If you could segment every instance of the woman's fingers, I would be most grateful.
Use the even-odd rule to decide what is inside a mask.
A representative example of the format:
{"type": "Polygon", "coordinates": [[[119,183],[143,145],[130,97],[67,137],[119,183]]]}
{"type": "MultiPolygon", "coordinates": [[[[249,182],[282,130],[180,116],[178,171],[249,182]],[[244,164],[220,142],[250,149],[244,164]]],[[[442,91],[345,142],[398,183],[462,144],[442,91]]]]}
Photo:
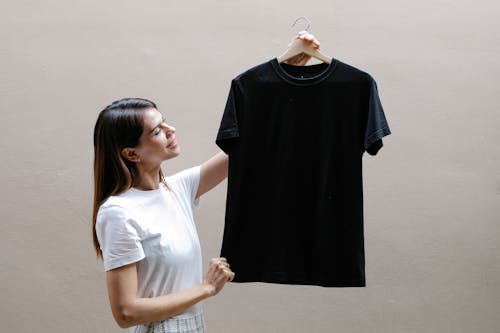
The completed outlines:
{"type": "Polygon", "coordinates": [[[220,257],[222,258],[215,258],[211,259],[210,264],[210,266],[218,265],[222,265],[226,267],[230,267],[229,263],[228,263],[226,258],[220,257]]]}
{"type": "Polygon", "coordinates": [[[214,295],[218,294],[219,291],[224,287],[225,283],[232,281],[235,275],[229,267],[230,266],[226,258],[221,257],[219,258],[212,258],[210,261],[210,266],[206,277],[204,281],[209,284],[214,288],[214,295]]]}
{"type": "Polygon", "coordinates": [[[222,288],[225,283],[228,282],[232,281],[234,277],[234,273],[228,268],[224,266],[220,265],[216,267],[214,281],[215,285],[218,286],[218,289],[222,288]]]}
{"type": "Polygon", "coordinates": [[[216,258],[212,258],[210,261],[210,263],[221,262],[227,262],[227,259],[224,257],[220,257],[216,258]]]}
{"type": "Polygon", "coordinates": [[[213,273],[225,275],[227,277],[229,277],[232,273],[232,272],[230,268],[230,264],[228,263],[226,258],[214,258],[210,260],[210,267],[209,272],[216,271],[213,273]]]}
{"type": "Polygon", "coordinates": [[[296,38],[304,40],[311,43],[313,46],[319,49],[320,46],[320,42],[315,38],[315,36],[311,34],[306,31],[300,31],[296,37],[296,38]]]}
{"type": "Polygon", "coordinates": [[[235,273],[231,271],[228,276],[228,278],[227,282],[231,282],[234,278],[235,277],[235,273]]]}
{"type": "Polygon", "coordinates": [[[235,275],[234,271],[233,273],[229,268],[224,267],[223,270],[224,274],[223,275],[226,282],[228,282],[232,281],[235,275]]]}
{"type": "MultiPolygon", "coordinates": [[[[292,45],[294,40],[297,39],[305,41],[306,43],[310,43],[315,49],[319,50],[320,48],[320,44],[318,40],[311,34],[306,31],[302,31],[297,34],[297,35],[288,46],[289,47],[292,45]]],[[[297,66],[303,66],[307,64],[307,63],[311,58],[311,56],[307,54],[301,53],[297,55],[286,61],[286,63],[291,64],[297,66]]]]}
{"type": "Polygon", "coordinates": [[[228,261],[221,261],[220,263],[219,261],[218,267],[221,271],[221,272],[224,277],[226,281],[230,281],[234,277],[234,273],[232,271],[229,267],[229,263],[226,262],[228,261]]]}

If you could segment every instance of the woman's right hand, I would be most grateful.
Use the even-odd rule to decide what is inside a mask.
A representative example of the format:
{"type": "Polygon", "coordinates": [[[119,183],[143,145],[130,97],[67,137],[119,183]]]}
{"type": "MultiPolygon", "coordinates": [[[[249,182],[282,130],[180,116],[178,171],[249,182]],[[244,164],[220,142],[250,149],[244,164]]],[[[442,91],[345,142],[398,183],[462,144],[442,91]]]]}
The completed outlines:
{"type": "Polygon", "coordinates": [[[208,272],[204,282],[210,288],[210,292],[211,296],[216,295],[222,289],[226,282],[231,282],[236,274],[230,270],[229,266],[230,266],[226,259],[226,258],[221,257],[219,258],[213,258],[210,260],[210,264],[208,272]]]}
{"type": "MultiPolygon", "coordinates": [[[[301,40],[312,45],[313,48],[320,50],[320,43],[314,36],[306,31],[300,31],[296,37],[291,41],[287,48],[290,48],[296,39],[301,40]]],[[[285,63],[297,66],[305,66],[307,62],[312,58],[309,54],[301,53],[286,61],[285,63]]]]}

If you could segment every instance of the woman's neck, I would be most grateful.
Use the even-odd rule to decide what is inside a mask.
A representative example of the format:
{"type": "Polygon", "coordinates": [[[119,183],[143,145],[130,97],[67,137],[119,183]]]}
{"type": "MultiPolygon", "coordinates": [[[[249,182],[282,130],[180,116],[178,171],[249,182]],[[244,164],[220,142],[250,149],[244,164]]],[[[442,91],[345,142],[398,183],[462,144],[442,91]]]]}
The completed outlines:
{"type": "Polygon", "coordinates": [[[132,187],[142,190],[155,190],[159,188],[159,183],[160,181],[159,176],[160,166],[153,168],[149,169],[145,169],[143,166],[139,165],[137,169],[139,174],[132,187]]]}

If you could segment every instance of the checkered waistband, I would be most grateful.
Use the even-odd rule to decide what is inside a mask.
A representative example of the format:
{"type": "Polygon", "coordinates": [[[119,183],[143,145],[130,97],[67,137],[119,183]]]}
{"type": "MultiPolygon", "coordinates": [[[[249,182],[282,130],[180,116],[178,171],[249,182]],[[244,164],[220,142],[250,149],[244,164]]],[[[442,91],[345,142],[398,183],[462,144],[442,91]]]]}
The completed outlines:
{"type": "Polygon", "coordinates": [[[174,317],[170,318],[160,321],[151,323],[146,325],[145,333],[204,333],[205,329],[203,313],[199,312],[191,317],[186,317],[180,318],[174,317]]]}

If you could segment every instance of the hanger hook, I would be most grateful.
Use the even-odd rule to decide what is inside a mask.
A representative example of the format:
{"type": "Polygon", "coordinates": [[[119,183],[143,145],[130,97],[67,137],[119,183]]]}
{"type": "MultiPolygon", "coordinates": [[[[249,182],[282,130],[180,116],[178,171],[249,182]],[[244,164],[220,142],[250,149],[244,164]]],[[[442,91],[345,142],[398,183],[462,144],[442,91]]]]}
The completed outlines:
{"type": "Polygon", "coordinates": [[[297,18],[293,24],[292,23],[291,27],[295,26],[295,25],[299,20],[304,19],[308,22],[308,24],[306,28],[305,29],[306,32],[309,28],[310,26],[310,20],[303,16],[298,18],[297,18]]]}

